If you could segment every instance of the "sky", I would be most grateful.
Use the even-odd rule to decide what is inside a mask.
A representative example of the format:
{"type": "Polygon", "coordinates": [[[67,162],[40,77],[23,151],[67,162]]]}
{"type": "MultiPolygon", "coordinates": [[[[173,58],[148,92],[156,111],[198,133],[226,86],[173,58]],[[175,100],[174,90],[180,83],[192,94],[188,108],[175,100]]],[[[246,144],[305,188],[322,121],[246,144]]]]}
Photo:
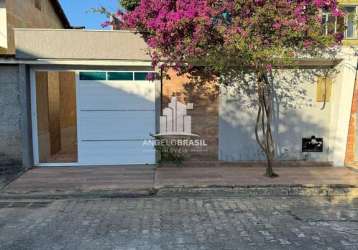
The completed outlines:
{"type": "Polygon", "coordinates": [[[116,10],[118,6],[118,0],[59,0],[72,26],[84,26],[88,29],[103,29],[100,24],[106,21],[106,17],[103,15],[92,13],[91,10],[93,8],[97,8],[103,6],[112,11],[116,10]]]}

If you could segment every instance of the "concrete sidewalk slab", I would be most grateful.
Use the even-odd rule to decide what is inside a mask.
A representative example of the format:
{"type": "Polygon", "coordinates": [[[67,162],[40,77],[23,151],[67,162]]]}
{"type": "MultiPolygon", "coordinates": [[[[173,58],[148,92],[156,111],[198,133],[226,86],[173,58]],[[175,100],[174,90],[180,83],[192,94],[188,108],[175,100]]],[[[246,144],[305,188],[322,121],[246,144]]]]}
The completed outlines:
{"type": "Polygon", "coordinates": [[[287,185],[358,185],[358,172],[347,168],[329,167],[302,167],[276,168],[275,172],[279,174],[279,178],[268,178],[264,176],[265,169],[261,167],[244,167],[192,168],[159,168],[156,170],[155,183],[155,188],[172,187],[197,187],[220,186],[247,186],[287,185]]]}
{"type": "Polygon", "coordinates": [[[76,167],[38,168],[30,170],[7,186],[2,192],[1,196],[22,196],[45,197],[88,196],[106,196],[114,193],[124,195],[122,196],[137,194],[137,195],[146,194],[152,190],[154,186],[154,178],[155,168],[147,166],[117,167],[107,167],[100,166],[96,167],[76,167]]]}
{"type": "Polygon", "coordinates": [[[358,172],[347,168],[319,167],[301,167],[277,168],[276,171],[281,177],[272,179],[263,176],[264,168],[260,167],[214,167],[203,168],[161,167],[155,168],[146,166],[124,167],[100,167],[73,167],[51,168],[39,168],[28,171],[1,191],[0,198],[9,199],[25,199],[30,198],[53,199],[82,197],[86,198],[137,197],[159,195],[203,194],[205,195],[215,193],[234,195],[301,195],[305,196],[322,195],[327,196],[339,194],[346,195],[358,195],[358,172]]]}
{"type": "Polygon", "coordinates": [[[204,195],[241,196],[251,196],[255,197],[266,196],[324,196],[328,197],[337,196],[343,196],[350,200],[358,198],[358,172],[345,168],[321,167],[300,167],[276,168],[275,171],[281,176],[278,178],[268,178],[263,175],[265,168],[261,167],[222,167],[214,168],[210,167],[206,168],[158,168],[156,172],[155,183],[155,190],[157,190],[157,196],[200,196],[204,195]]]}
{"type": "Polygon", "coordinates": [[[5,187],[10,183],[16,179],[24,173],[25,171],[22,167],[14,165],[6,166],[8,165],[1,166],[0,164],[0,190],[5,187]]]}

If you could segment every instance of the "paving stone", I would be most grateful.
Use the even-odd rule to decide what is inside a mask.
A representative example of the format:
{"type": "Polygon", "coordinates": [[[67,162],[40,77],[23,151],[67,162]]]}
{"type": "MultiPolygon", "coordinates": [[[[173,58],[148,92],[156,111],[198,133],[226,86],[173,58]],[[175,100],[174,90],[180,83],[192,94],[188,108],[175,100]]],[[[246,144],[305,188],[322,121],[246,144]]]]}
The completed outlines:
{"type": "Polygon", "coordinates": [[[0,209],[0,249],[34,249],[38,250],[59,249],[139,249],[216,249],[269,249],[337,249],[342,250],[349,249],[358,250],[358,204],[352,201],[338,202],[317,197],[223,197],[218,195],[209,197],[162,197],[129,199],[59,200],[51,202],[31,201],[23,202],[29,206],[11,206],[11,201],[0,209]]]}

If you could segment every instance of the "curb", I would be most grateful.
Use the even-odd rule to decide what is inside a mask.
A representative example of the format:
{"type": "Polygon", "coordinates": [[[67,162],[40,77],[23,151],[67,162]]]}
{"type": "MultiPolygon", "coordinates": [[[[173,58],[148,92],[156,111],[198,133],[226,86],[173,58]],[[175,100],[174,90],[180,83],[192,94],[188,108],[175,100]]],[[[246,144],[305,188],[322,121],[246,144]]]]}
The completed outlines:
{"type": "Polygon", "coordinates": [[[108,190],[80,191],[65,192],[57,191],[46,193],[38,193],[34,192],[24,193],[0,193],[0,199],[7,200],[38,199],[56,200],[63,199],[84,199],[125,198],[165,198],[185,196],[195,197],[196,196],[206,196],[208,197],[218,195],[224,197],[282,197],[311,197],[315,196],[326,197],[341,196],[348,197],[352,199],[358,199],[358,186],[354,185],[343,185],[267,185],[229,186],[199,186],[195,187],[175,186],[167,186],[148,189],[124,190],[108,190]]]}
{"type": "Polygon", "coordinates": [[[59,192],[43,193],[30,192],[28,193],[0,193],[0,200],[20,200],[24,199],[49,200],[72,199],[98,199],[113,198],[111,199],[118,198],[140,198],[153,197],[158,191],[154,189],[146,189],[144,190],[121,190],[89,191],[84,192],[82,191],[65,192],[57,191],[59,192]]]}
{"type": "Polygon", "coordinates": [[[168,187],[160,188],[156,195],[160,197],[167,196],[183,195],[187,196],[194,195],[214,195],[219,194],[225,196],[249,197],[256,196],[254,197],[277,196],[300,196],[304,197],[319,196],[325,197],[338,196],[348,196],[352,198],[358,198],[358,186],[352,185],[268,185],[260,186],[254,185],[250,186],[218,186],[196,187],[189,188],[187,187],[168,187]]]}

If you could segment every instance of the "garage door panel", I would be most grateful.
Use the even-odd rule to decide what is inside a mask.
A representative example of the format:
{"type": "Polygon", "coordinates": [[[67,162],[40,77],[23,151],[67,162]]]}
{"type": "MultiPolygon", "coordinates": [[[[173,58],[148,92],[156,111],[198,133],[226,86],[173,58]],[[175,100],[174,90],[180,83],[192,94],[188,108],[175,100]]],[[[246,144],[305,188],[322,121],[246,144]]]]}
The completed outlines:
{"type": "Polygon", "coordinates": [[[150,135],[155,133],[156,121],[155,102],[156,98],[155,89],[155,83],[148,81],[115,81],[93,80],[78,80],[78,115],[79,119],[78,123],[79,131],[79,162],[83,165],[109,165],[132,164],[155,164],[155,151],[153,146],[149,145],[143,145],[143,141],[152,139],[150,135]]]}
{"type": "Polygon", "coordinates": [[[91,111],[89,112],[80,112],[80,117],[81,121],[79,125],[81,133],[80,134],[80,140],[123,140],[146,139],[151,139],[150,134],[155,134],[155,111],[139,112],[135,112],[131,111],[127,112],[117,111],[91,111]]]}
{"type": "Polygon", "coordinates": [[[153,83],[148,82],[138,83],[118,83],[98,82],[80,81],[79,88],[81,94],[80,99],[80,104],[79,106],[80,110],[91,110],[95,109],[106,110],[108,109],[113,110],[121,110],[125,109],[140,110],[153,110],[155,107],[155,88],[153,87],[153,83]]]}
{"type": "Polygon", "coordinates": [[[117,164],[155,164],[155,152],[154,147],[150,146],[145,142],[143,146],[143,141],[84,141],[79,152],[79,157],[82,159],[80,163],[85,164],[98,165],[105,164],[103,165],[110,164],[108,165],[117,164]]]}

